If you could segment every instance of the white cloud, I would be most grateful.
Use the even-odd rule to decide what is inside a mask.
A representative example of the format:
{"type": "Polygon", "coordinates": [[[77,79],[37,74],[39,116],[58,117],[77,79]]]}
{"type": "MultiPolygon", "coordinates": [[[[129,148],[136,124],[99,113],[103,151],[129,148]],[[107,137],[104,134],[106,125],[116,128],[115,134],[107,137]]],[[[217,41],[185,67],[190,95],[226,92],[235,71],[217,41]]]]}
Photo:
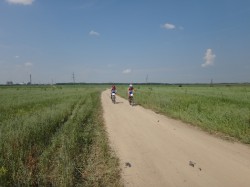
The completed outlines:
{"type": "Polygon", "coordinates": [[[212,49],[207,49],[204,57],[205,63],[204,63],[200,66],[205,67],[210,66],[214,64],[214,60],[216,56],[217,55],[213,54],[212,49]]]}
{"type": "Polygon", "coordinates": [[[15,58],[19,58],[21,56],[16,55],[18,56],[15,56],[15,58]]]}
{"type": "Polygon", "coordinates": [[[124,69],[122,73],[124,74],[128,74],[132,72],[132,70],[130,69],[125,69],[125,71],[124,69]]]}
{"type": "Polygon", "coordinates": [[[89,35],[94,36],[100,36],[100,33],[99,33],[95,31],[91,30],[89,33],[89,35]]]}
{"type": "Polygon", "coordinates": [[[33,0],[6,0],[8,3],[13,4],[19,4],[26,5],[30,5],[35,1],[33,0]]]}
{"type": "Polygon", "coordinates": [[[24,67],[30,67],[34,65],[30,62],[26,62],[24,65],[26,66],[24,67]]]}
{"type": "Polygon", "coordinates": [[[160,27],[167,29],[168,30],[176,29],[175,28],[177,27],[174,25],[169,23],[165,23],[165,24],[160,27]]]}

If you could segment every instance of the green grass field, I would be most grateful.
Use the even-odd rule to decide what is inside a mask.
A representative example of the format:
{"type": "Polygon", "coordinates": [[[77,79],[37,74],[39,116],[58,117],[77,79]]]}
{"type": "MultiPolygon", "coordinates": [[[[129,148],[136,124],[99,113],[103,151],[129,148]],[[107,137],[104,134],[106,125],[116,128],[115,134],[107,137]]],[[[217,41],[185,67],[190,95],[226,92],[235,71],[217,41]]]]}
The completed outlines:
{"type": "Polygon", "coordinates": [[[98,86],[57,86],[27,87],[22,86],[18,87],[0,87],[0,186],[104,186],[120,186],[120,172],[118,160],[110,149],[103,124],[100,94],[104,87],[98,86]]]}
{"type": "MultiPolygon", "coordinates": [[[[0,186],[121,186],[119,162],[109,147],[107,136],[103,122],[100,94],[107,86],[80,85],[74,86],[22,86],[0,87],[0,186]]],[[[245,85],[239,86],[195,86],[185,85],[181,87],[172,85],[159,86],[145,85],[135,85],[135,103],[166,115],[195,125],[209,132],[218,134],[224,137],[236,139],[248,144],[250,143],[250,86],[245,85]]],[[[127,86],[118,85],[118,94],[126,98],[127,86]]]]}
{"type": "MultiPolygon", "coordinates": [[[[232,86],[218,85],[211,87],[209,85],[199,86],[185,85],[181,86],[175,85],[163,85],[159,86],[145,85],[135,85],[135,99],[136,103],[145,107],[166,115],[200,127],[208,132],[221,135],[226,138],[234,138],[248,144],[250,143],[250,85],[236,85],[232,86]]],[[[118,93],[122,96],[126,98],[127,90],[126,92],[127,87],[123,86],[118,86],[118,93]]]]}

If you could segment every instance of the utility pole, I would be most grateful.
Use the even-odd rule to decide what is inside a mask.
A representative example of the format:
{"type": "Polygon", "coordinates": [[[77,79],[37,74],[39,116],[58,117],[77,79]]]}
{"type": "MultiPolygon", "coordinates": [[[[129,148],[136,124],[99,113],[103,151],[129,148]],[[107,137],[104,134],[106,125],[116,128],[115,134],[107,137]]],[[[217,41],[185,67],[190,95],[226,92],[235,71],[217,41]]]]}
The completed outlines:
{"type": "Polygon", "coordinates": [[[73,81],[74,84],[75,82],[75,76],[74,71],[72,75],[73,81]]]}
{"type": "Polygon", "coordinates": [[[211,79],[210,86],[211,87],[213,87],[213,79],[211,79]]]}
{"type": "Polygon", "coordinates": [[[30,84],[32,84],[31,73],[30,75],[30,84]]]}
{"type": "Polygon", "coordinates": [[[148,82],[148,75],[147,73],[146,80],[146,85],[148,82]]]}

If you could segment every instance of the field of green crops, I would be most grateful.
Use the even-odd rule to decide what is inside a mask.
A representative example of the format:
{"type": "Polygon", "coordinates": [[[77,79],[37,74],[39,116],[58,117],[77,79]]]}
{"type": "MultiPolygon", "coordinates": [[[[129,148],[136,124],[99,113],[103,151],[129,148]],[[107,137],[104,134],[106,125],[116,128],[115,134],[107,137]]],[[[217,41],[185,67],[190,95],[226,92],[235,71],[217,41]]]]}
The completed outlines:
{"type": "MultiPolygon", "coordinates": [[[[215,85],[211,87],[208,85],[201,86],[183,85],[182,86],[174,85],[148,86],[150,85],[135,85],[135,102],[140,105],[166,115],[189,123],[197,126],[211,133],[220,135],[225,138],[236,139],[244,143],[250,144],[250,85],[215,85]]],[[[126,91],[127,87],[123,86],[118,86],[118,92],[121,96],[126,97],[126,91]]]]}
{"type": "MultiPolygon", "coordinates": [[[[86,85],[67,86],[22,86],[0,87],[0,186],[121,186],[119,163],[108,144],[107,135],[103,124],[100,94],[106,87],[86,85]]],[[[197,86],[185,85],[181,86],[173,85],[135,85],[135,103],[166,115],[195,125],[209,132],[225,137],[239,140],[244,143],[250,144],[250,85],[232,86],[197,86]]],[[[118,85],[118,94],[125,97],[127,93],[125,85],[118,85]]]]}
{"type": "Polygon", "coordinates": [[[0,186],[120,186],[120,172],[118,160],[110,149],[103,124],[100,94],[104,87],[98,86],[43,86],[37,87],[33,86],[29,87],[22,86],[18,87],[0,87],[0,186]]]}

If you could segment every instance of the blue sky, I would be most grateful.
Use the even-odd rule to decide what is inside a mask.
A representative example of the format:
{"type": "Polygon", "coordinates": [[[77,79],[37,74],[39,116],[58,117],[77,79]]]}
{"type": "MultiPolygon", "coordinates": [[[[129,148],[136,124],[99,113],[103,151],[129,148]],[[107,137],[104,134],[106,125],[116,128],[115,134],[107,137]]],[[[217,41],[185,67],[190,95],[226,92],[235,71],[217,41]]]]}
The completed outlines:
{"type": "Polygon", "coordinates": [[[215,82],[250,82],[250,0],[245,0],[104,0],[0,0],[0,84],[5,84],[7,80],[15,83],[28,82],[31,73],[33,83],[47,83],[72,82],[73,72],[76,82],[144,82],[177,83],[210,83],[211,79],[215,82]]]}

